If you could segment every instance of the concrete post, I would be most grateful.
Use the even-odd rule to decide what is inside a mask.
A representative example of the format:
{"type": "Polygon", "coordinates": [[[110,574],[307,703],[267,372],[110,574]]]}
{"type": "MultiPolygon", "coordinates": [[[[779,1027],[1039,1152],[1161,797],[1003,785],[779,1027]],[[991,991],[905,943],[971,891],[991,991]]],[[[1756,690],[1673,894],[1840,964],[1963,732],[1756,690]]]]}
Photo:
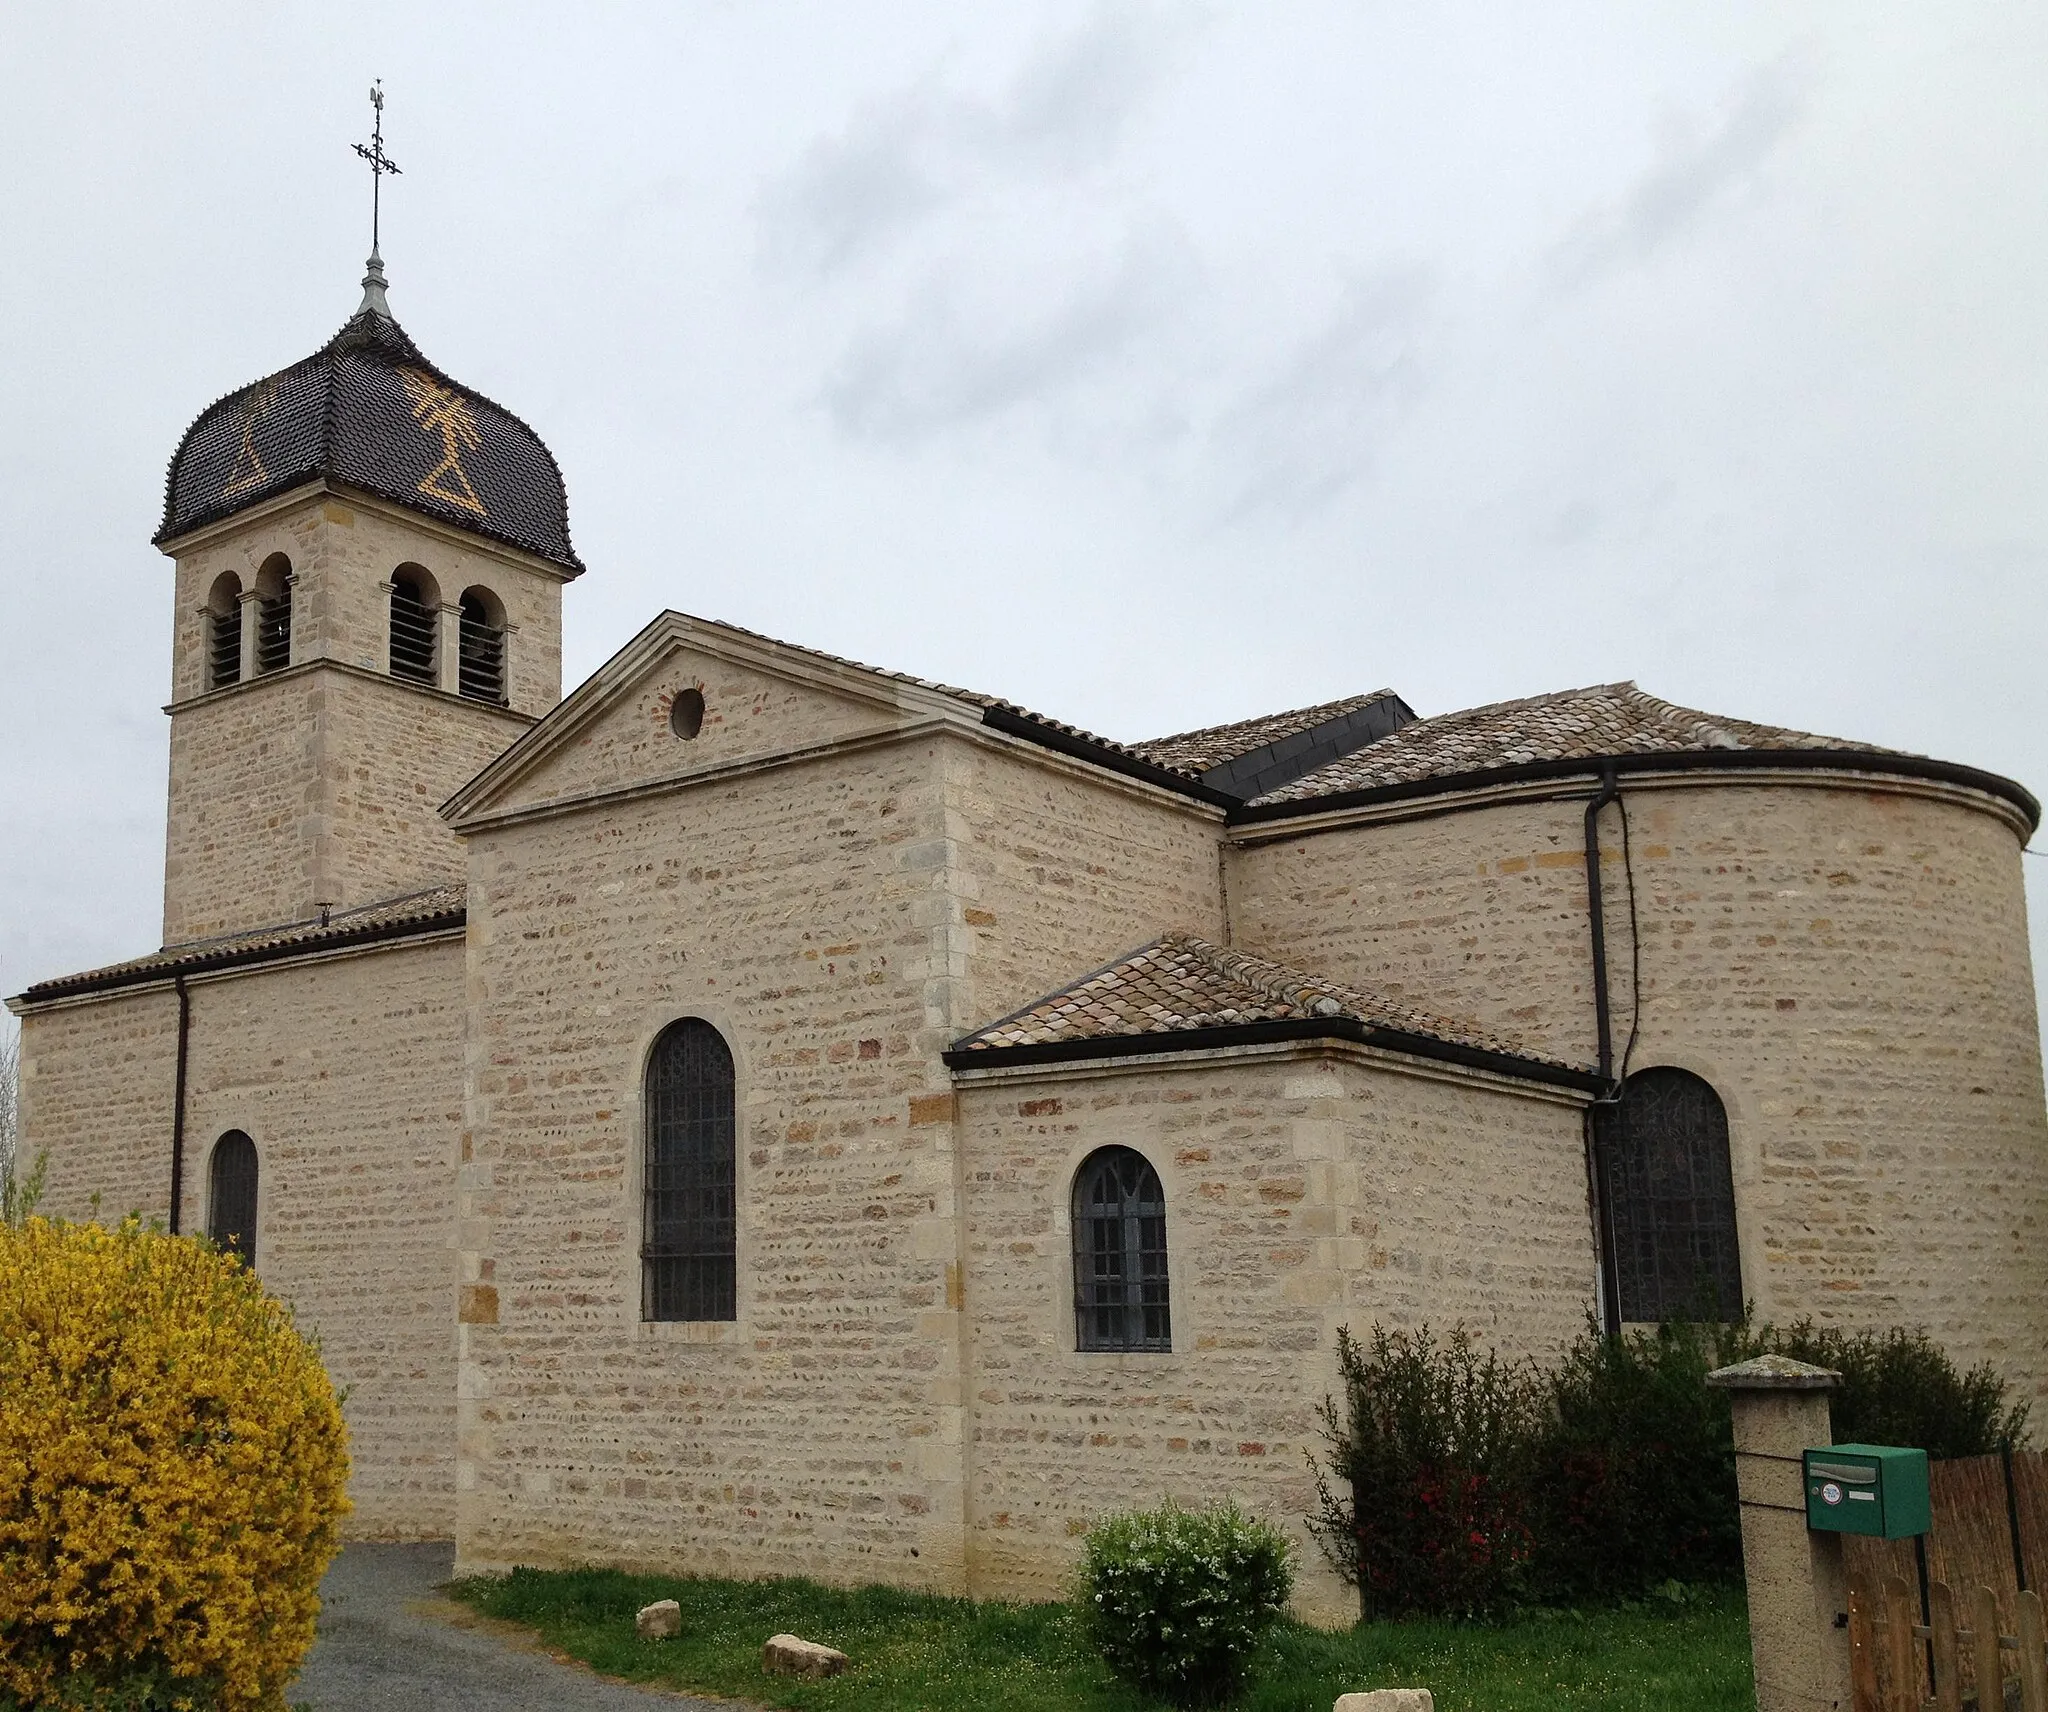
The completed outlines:
{"type": "Polygon", "coordinates": [[[1807,1530],[1801,1452],[1833,1441],[1827,1394],[1840,1375],[1779,1356],[1765,1356],[1713,1372],[1706,1382],[1730,1392],[1757,1712],[1850,1712],[1852,1704],[1846,1592],[1840,1535],[1807,1530]]]}

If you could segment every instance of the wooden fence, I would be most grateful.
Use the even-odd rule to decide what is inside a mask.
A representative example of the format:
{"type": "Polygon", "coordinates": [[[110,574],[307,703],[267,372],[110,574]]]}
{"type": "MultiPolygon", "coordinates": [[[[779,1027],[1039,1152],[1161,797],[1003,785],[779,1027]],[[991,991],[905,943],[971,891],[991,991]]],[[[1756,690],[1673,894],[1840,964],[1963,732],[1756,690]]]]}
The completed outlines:
{"type": "Polygon", "coordinates": [[[1930,1622],[1918,1622],[1919,1595],[1901,1576],[1891,1575],[1874,1591],[1861,1576],[1851,1578],[1849,1623],[1854,1712],[1956,1712],[1971,1704],[1980,1712],[2048,1712],[2048,1639],[2044,1639],[2043,1608],[2039,1594],[2029,1591],[2015,1595],[2016,1634],[2002,1634],[1994,1593],[1980,1586],[1960,1602],[1945,1582],[1932,1582],[1929,1591],[1930,1622]]]}
{"type": "MultiPolygon", "coordinates": [[[[1963,1590],[1991,1589],[2004,1633],[2017,1633],[2017,1597],[2021,1586],[2013,1523],[2017,1519],[2018,1556],[2025,1566],[2024,1585],[2037,1591],[2048,1588],[2048,1452],[2015,1450],[2011,1453],[2012,1489],[2009,1502],[2003,1458],[1999,1455],[1934,1462],[1930,1467],[1932,1530],[1926,1540],[1927,1578],[1963,1590]]],[[[1894,1575],[1917,1591],[1921,1582],[1914,1541],[1844,1536],[1844,1565],[1847,1576],[1875,1590],[1894,1575]]]]}

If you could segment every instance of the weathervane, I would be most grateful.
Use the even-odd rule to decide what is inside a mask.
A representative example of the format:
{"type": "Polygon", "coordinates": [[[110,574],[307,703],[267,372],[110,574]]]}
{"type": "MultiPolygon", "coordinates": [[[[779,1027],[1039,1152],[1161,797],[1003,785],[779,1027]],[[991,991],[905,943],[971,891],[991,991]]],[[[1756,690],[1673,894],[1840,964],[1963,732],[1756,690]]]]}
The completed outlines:
{"type": "Polygon", "coordinates": [[[398,175],[402,169],[383,152],[381,128],[384,99],[379,78],[371,87],[370,98],[375,114],[372,144],[357,143],[352,146],[357,153],[371,164],[373,176],[373,256],[378,253],[381,177],[387,174],[398,175]]]}
{"type": "Polygon", "coordinates": [[[384,98],[379,79],[372,84],[370,96],[375,115],[372,143],[352,145],[355,151],[371,165],[373,177],[373,243],[363,283],[364,296],[357,314],[369,311],[391,319],[380,252],[380,196],[382,175],[399,173],[401,168],[384,153],[381,131],[384,98]]]}

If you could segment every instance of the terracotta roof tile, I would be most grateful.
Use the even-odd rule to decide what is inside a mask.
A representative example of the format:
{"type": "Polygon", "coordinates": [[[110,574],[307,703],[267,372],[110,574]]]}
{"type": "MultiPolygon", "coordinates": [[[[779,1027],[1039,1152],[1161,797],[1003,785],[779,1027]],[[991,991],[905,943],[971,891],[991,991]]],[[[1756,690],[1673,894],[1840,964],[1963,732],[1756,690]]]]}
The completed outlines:
{"type": "Polygon", "coordinates": [[[954,1050],[969,1058],[976,1051],[1122,1037],[1132,1038],[1257,1023],[1345,1017],[1366,1025],[1553,1066],[1563,1062],[1538,1053],[1517,1038],[1472,1022],[1454,1020],[1182,933],[1170,932],[1098,971],[1036,1001],[960,1041],[954,1050]]]}
{"type": "Polygon", "coordinates": [[[459,923],[466,909],[466,885],[453,882],[332,914],[326,924],[315,921],[283,924],[169,946],[147,956],[37,983],[20,996],[29,1003],[65,997],[69,994],[160,979],[229,962],[261,960],[263,952],[284,956],[320,949],[324,945],[384,936],[401,937],[409,930],[459,923]]]}
{"type": "Polygon", "coordinates": [[[1254,800],[1257,804],[1292,801],[1547,760],[1592,759],[1629,754],[1724,750],[1838,749],[1887,754],[1866,744],[1718,716],[1672,704],[1643,692],[1631,681],[1557,692],[1421,719],[1254,800]]]}

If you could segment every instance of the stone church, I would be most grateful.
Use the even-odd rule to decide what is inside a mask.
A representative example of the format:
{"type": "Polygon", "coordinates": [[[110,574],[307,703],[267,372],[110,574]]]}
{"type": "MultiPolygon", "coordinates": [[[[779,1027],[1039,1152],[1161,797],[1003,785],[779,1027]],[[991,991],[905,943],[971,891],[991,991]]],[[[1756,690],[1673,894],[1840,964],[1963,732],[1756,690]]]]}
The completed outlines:
{"type": "Polygon", "coordinates": [[[1300,1529],[1337,1328],[1461,1322],[1509,1353],[1550,1351],[1582,1326],[1704,1311],[1927,1327],[1965,1363],[1989,1358],[2036,1397],[2048,1387],[2048,1132],[2019,857],[2040,807],[2017,783],[1965,766],[1673,706],[1625,681],[1421,717],[1391,688],[1148,741],[1113,741],[1010,703],[667,610],[566,698],[559,682],[563,592],[582,575],[556,461],[523,421],[435,367],[392,317],[374,256],[361,309],[318,352],[205,408],[172,456],[157,544],[176,566],[163,948],[18,994],[25,1145],[49,1152],[48,1211],[155,1216],[236,1246],[318,1334],[348,1403],[360,1534],[456,1538],[464,1568],[584,1562],[869,1580],[1013,1597],[1054,1593],[1090,1520],[1129,1502],[1235,1496],[1304,1539],[1304,1610],[1351,1611],[1300,1529]]]}

